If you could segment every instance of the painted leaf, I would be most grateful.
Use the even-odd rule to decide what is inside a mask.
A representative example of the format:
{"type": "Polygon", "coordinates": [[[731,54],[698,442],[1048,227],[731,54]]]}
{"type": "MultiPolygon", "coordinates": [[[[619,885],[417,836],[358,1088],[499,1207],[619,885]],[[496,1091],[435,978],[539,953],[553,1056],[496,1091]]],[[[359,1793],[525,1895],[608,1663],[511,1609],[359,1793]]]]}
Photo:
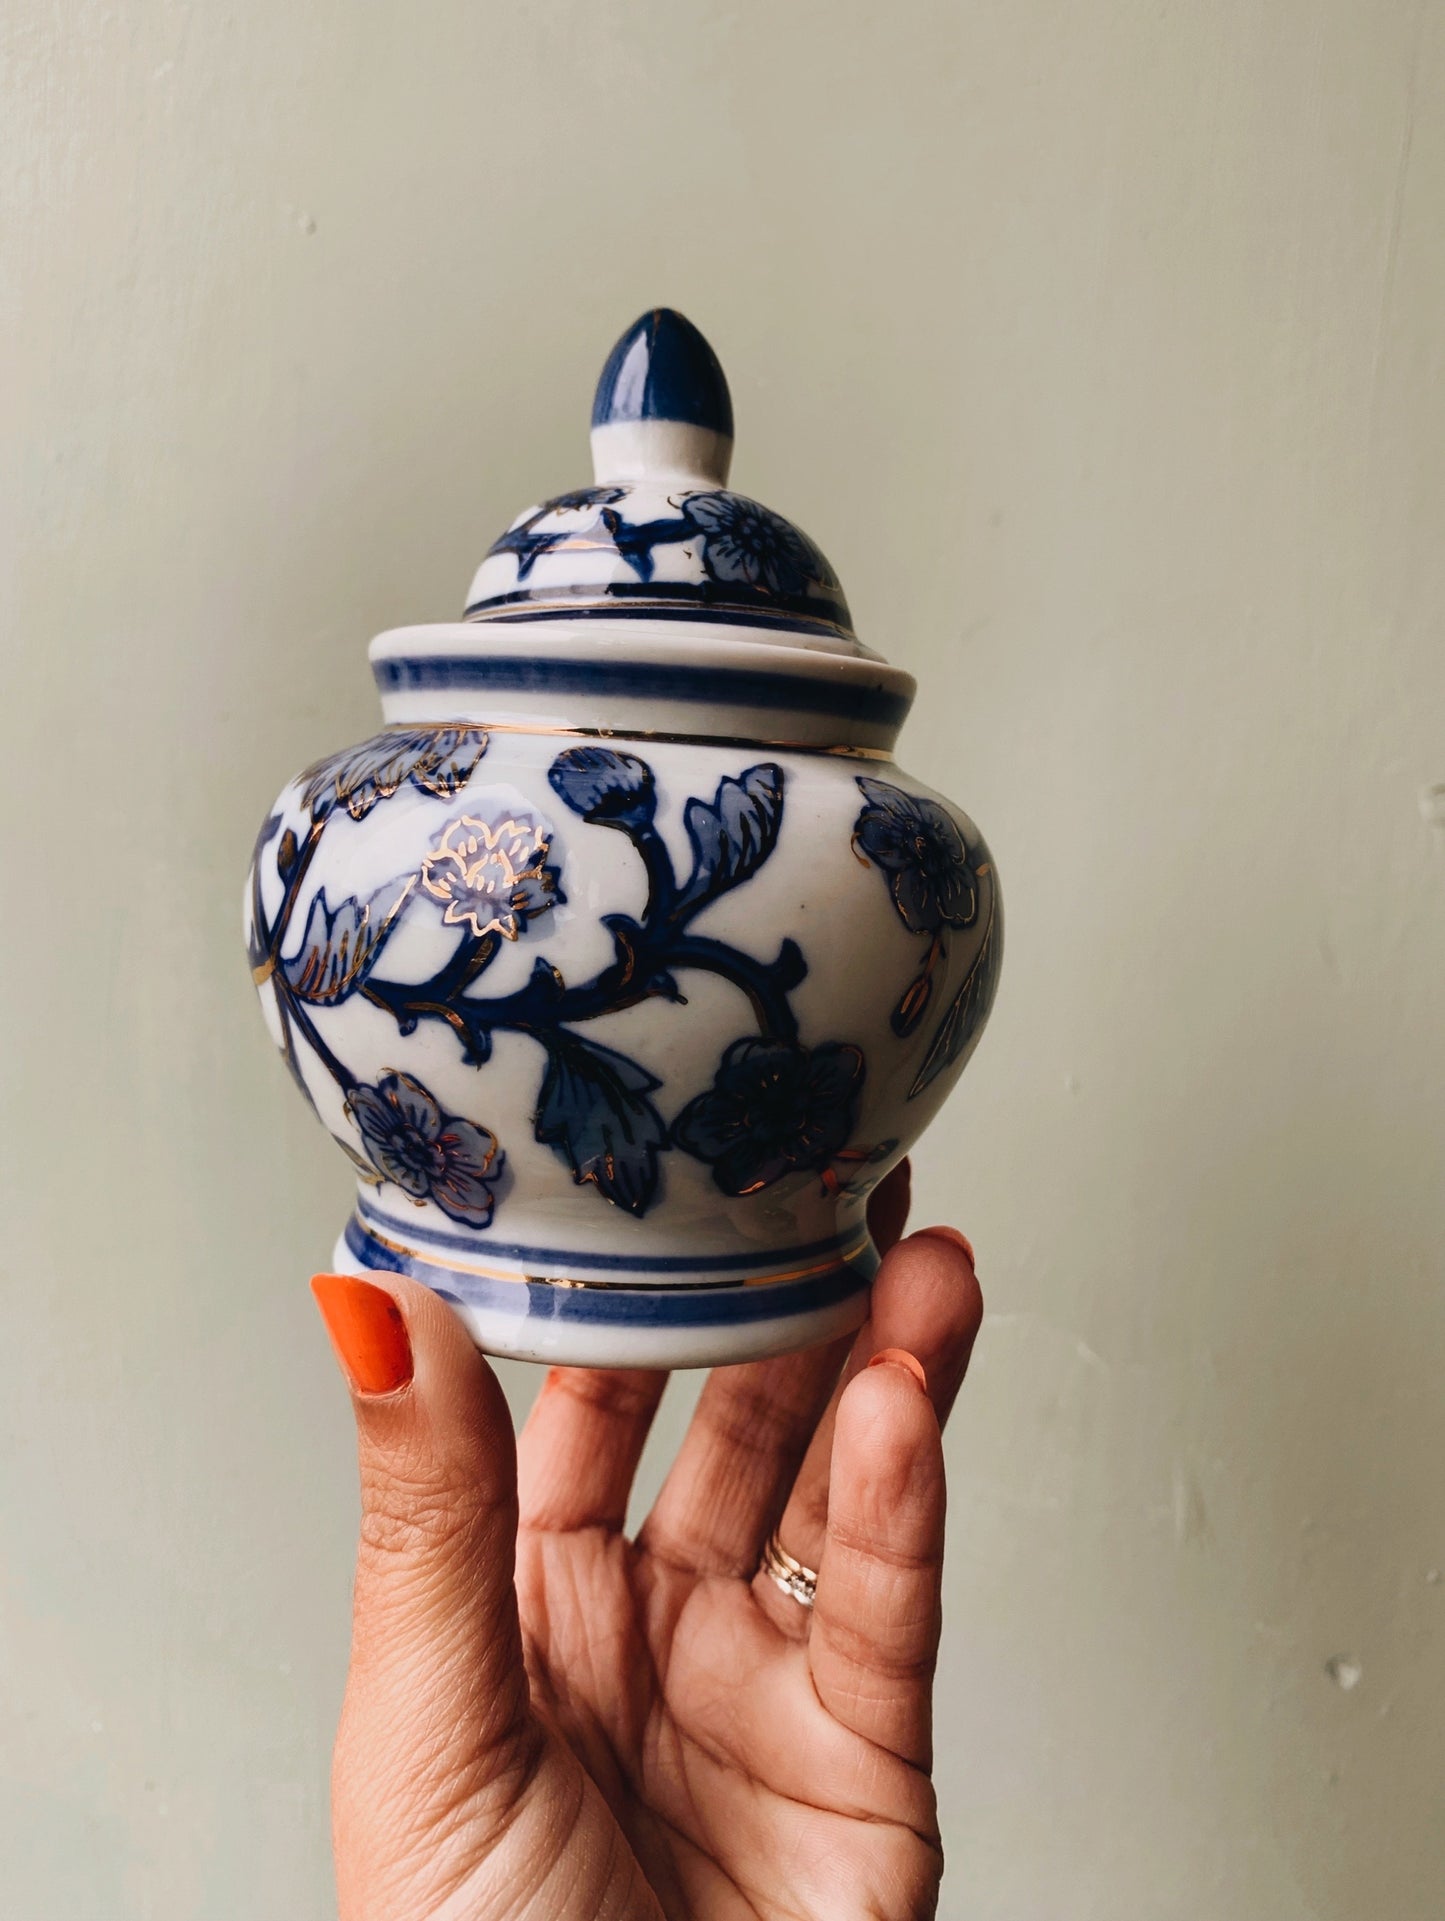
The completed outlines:
{"type": "Polygon", "coordinates": [[[979,1035],[994,1001],[1001,966],[1003,941],[1001,914],[996,896],[982,942],[969,971],[940,1022],[909,1090],[908,1099],[914,1099],[936,1078],[962,1058],[979,1035]]]}
{"type": "Polygon", "coordinates": [[[535,1138],[553,1149],[571,1167],[575,1183],[592,1182],[606,1199],[641,1217],[657,1191],[657,1153],[667,1146],[667,1129],[647,1095],[661,1084],[629,1057],[560,1030],[542,1037],[549,1056],[535,1118],[535,1138]]]}
{"type": "Polygon", "coordinates": [[[323,888],[313,897],[299,950],[281,963],[281,971],[296,998],[311,1004],[329,1005],[342,1001],[366,980],[415,885],[416,877],[410,874],[389,882],[363,902],[351,897],[330,908],[323,888]]]}
{"type": "Polygon", "coordinates": [[[382,1186],[385,1177],[348,1141],[334,1132],[331,1137],[351,1162],[360,1180],[373,1187],[382,1186]]]}
{"type": "Polygon", "coordinates": [[[694,797],[687,802],[684,819],[694,855],[693,871],[679,897],[679,906],[694,910],[750,877],[767,859],[777,841],[783,810],[784,770],[775,763],[761,763],[746,769],[740,777],[724,777],[711,804],[694,797]]]}
{"type": "Polygon", "coordinates": [[[896,1035],[904,1039],[917,1029],[926,1011],[933,992],[933,975],[931,965],[912,981],[891,1014],[891,1026],[896,1035]]]}
{"type": "Polygon", "coordinates": [[[441,798],[450,798],[467,785],[477,764],[487,750],[490,737],[482,726],[439,727],[433,731],[429,750],[418,759],[409,776],[418,789],[441,798]]]}

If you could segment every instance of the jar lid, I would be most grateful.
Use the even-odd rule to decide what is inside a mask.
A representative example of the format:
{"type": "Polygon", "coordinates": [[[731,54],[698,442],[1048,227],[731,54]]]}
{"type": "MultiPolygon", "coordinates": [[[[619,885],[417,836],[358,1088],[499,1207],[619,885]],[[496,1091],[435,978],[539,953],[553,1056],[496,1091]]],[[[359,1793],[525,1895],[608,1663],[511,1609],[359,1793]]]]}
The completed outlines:
{"type": "Polygon", "coordinates": [[[777,636],[852,654],[871,654],[856,639],[841,584],[820,549],[792,521],[726,486],[733,443],[732,404],[724,372],[705,337],[680,313],[661,307],[644,314],[616,342],[600,374],[592,412],[593,485],[559,495],[520,514],[487,553],[473,580],[465,613],[466,621],[640,617],[768,629],[777,636]]]}

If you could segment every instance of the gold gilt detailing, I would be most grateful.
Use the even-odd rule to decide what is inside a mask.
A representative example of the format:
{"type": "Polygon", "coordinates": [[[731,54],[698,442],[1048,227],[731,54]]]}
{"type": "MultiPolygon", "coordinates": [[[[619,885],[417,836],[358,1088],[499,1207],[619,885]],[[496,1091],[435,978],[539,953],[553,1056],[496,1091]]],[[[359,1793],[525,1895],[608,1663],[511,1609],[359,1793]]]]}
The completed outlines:
{"type": "Polygon", "coordinates": [[[506,819],[496,825],[465,814],[449,825],[438,849],[423,861],[422,884],[427,893],[447,906],[443,917],[447,924],[467,924],[477,939],[497,932],[515,942],[526,920],[550,905],[555,890],[545,865],[549,844],[548,832],[535,820],[506,819]]]}
{"type": "Polygon", "coordinates": [[[599,1281],[524,1272],[456,1259],[451,1255],[432,1261],[424,1254],[393,1239],[359,1216],[354,1216],[365,1235],[389,1251],[426,1265],[452,1269],[484,1278],[574,1289],[628,1292],[724,1292],[745,1287],[759,1287],[807,1278],[827,1273],[856,1259],[869,1245],[866,1231],[858,1240],[826,1259],[800,1268],[739,1279],[694,1282],[599,1281]]]}
{"type": "Polygon", "coordinates": [[[378,945],[391,930],[417,883],[415,874],[399,884],[394,881],[357,907],[350,924],[342,924],[342,908],[328,915],[314,898],[301,950],[286,961],[279,955],[280,929],[267,959],[252,970],[253,982],[259,987],[267,982],[279,964],[287,968],[289,984],[303,1000],[316,1005],[333,1003],[343,998],[364,971],[378,945]],[[319,911],[322,919],[316,938],[311,939],[319,911]]]}
{"type": "MultiPolygon", "coordinates": [[[[366,969],[382,940],[387,936],[412,893],[417,877],[408,876],[399,889],[393,882],[360,906],[349,923],[343,922],[344,907],[336,910],[315,941],[310,940],[312,925],[308,923],[307,940],[301,953],[286,965],[289,984],[303,1000],[318,1004],[333,1003],[343,999],[366,969]]],[[[313,902],[312,921],[316,920],[317,908],[313,902]]]]}
{"type": "MultiPolygon", "coordinates": [[[[596,727],[569,727],[550,724],[507,723],[488,720],[484,725],[489,734],[510,734],[548,737],[650,742],[736,749],[770,748],[783,751],[837,758],[855,758],[881,762],[892,762],[893,749],[843,745],[821,746],[815,743],[782,738],[688,734],[662,731],[596,727]]],[[[401,729],[435,723],[393,722],[390,728],[401,729]]]]}

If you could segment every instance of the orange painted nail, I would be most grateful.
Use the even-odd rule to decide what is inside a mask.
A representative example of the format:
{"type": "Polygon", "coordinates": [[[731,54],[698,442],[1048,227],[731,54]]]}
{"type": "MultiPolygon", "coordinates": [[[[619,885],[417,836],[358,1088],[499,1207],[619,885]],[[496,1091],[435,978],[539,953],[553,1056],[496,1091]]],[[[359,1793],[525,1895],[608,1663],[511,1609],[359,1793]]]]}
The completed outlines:
{"type": "Polygon", "coordinates": [[[965,1252],[971,1265],[976,1268],[976,1260],[972,1243],[959,1229],[947,1225],[938,1225],[916,1230],[920,1233],[950,1240],[965,1252]]]}
{"type": "Polygon", "coordinates": [[[927,1392],[927,1382],[924,1368],[917,1358],[906,1350],[894,1347],[881,1350],[871,1358],[868,1364],[870,1367],[882,1364],[889,1364],[902,1367],[912,1374],[921,1389],[927,1392]]]}
{"type": "Polygon", "coordinates": [[[380,1287],[351,1275],[317,1274],[310,1284],[337,1356],[354,1392],[362,1396],[383,1396],[397,1391],[413,1379],[413,1357],[405,1323],[395,1300],[380,1287]]]}

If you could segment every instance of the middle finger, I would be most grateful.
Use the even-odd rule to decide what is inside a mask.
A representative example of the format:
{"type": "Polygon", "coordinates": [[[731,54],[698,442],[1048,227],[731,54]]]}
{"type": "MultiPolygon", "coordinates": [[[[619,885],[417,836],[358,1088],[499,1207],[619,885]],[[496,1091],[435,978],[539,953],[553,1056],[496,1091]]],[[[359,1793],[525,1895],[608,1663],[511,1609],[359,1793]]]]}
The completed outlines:
{"type": "MultiPolygon", "coordinates": [[[[638,1539],[640,1547],[693,1572],[750,1576],[809,1445],[855,1336],[847,1333],[823,1345],[767,1360],[713,1369],[703,1390],[682,1445],[638,1539]]],[[[905,1160],[874,1191],[868,1207],[868,1224],[880,1251],[887,1253],[901,1231],[908,1208],[909,1170],[905,1160]]]]}
{"type": "Polygon", "coordinates": [[[714,1368],[704,1386],[682,1444],[637,1540],[640,1547],[664,1560],[700,1574],[750,1575],[786,1491],[799,1467],[854,1336],[847,1333],[822,1346],[764,1360],[714,1368]]]}

